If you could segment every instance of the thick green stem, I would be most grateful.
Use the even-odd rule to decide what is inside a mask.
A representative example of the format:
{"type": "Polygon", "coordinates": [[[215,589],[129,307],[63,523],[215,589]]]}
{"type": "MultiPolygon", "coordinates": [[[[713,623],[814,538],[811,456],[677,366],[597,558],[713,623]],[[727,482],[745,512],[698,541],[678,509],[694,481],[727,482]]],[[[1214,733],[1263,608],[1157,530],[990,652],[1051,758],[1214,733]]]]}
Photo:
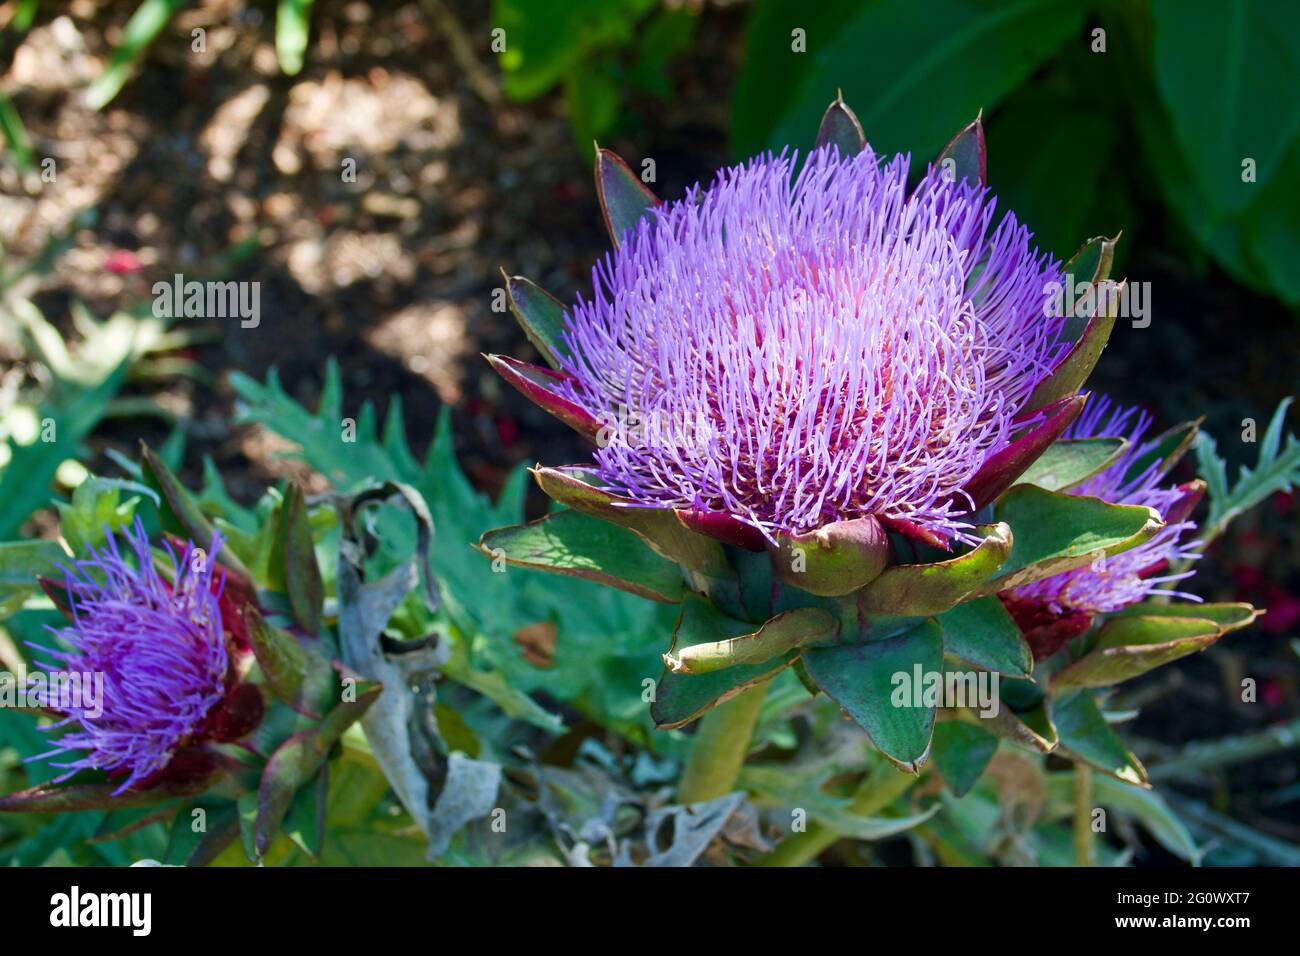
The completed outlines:
{"type": "Polygon", "coordinates": [[[1149,779],[1154,780],[1187,778],[1208,770],[1220,768],[1300,747],[1300,717],[1285,723],[1250,734],[1224,737],[1214,741],[1187,745],[1179,755],[1149,767],[1149,779]]]}
{"type": "Polygon", "coordinates": [[[702,719],[678,789],[678,802],[682,804],[705,802],[732,792],[749,749],[769,683],[765,681],[744,691],[710,711],[702,719]]]}
{"type": "Polygon", "coordinates": [[[1073,825],[1073,832],[1076,866],[1096,866],[1092,824],[1092,769],[1080,762],[1076,762],[1074,766],[1075,795],[1073,825]]]}
{"type": "MultiPolygon", "coordinates": [[[[852,814],[867,817],[880,812],[917,782],[920,776],[882,767],[867,774],[854,793],[849,809],[852,814]]],[[[815,859],[839,839],[840,835],[835,829],[813,820],[804,832],[792,835],[761,860],[758,865],[773,867],[796,867],[805,865],[815,859]]]]}

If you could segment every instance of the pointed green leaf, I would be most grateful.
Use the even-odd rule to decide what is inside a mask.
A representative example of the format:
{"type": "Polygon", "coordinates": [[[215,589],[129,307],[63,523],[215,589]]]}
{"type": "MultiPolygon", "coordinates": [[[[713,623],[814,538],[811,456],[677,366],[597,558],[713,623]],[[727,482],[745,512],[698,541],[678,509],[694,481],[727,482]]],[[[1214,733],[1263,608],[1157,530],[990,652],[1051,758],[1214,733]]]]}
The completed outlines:
{"type": "Polygon", "coordinates": [[[805,651],[802,657],[811,676],[823,690],[865,730],[879,750],[902,769],[917,773],[928,757],[936,707],[915,704],[923,688],[915,685],[918,674],[924,681],[928,675],[942,673],[943,644],[941,628],[931,619],[901,637],[816,648],[805,651]]]}
{"type": "Polygon", "coordinates": [[[320,570],[317,561],[305,499],[300,487],[290,484],[278,514],[274,556],[269,566],[269,576],[272,587],[287,592],[295,621],[310,635],[317,635],[320,629],[324,591],[320,570]]]}
{"type": "Polygon", "coordinates": [[[1077,393],[1087,380],[1108,343],[1117,319],[1124,284],[1114,285],[1105,284],[1097,288],[1107,292],[1092,317],[1083,318],[1077,317],[1067,320],[1066,329],[1074,322],[1086,322],[1079,338],[1054,370],[1035,389],[1024,407],[1026,411],[1043,408],[1063,398],[1077,393]]]}
{"type": "MultiPolygon", "coordinates": [[[[838,620],[826,611],[816,608],[800,608],[778,614],[756,630],[744,634],[700,642],[674,641],[675,650],[663,656],[671,672],[687,674],[704,674],[744,664],[761,664],[798,648],[824,644],[834,640],[839,630],[838,620]]],[[[690,596],[684,602],[682,619],[678,626],[689,634],[717,634],[707,625],[719,615],[703,600],[690,596]]]]}
{"type": "Polygon", "coordinates": [[[553,368],[560,368],[560,356],[569,354],[563,338],[565,308],[562,303],[531,281],[521,276],[508,276],[502,271],[510,307],[516,319],[528,338],[549,365],[553,368]]]}
{"type": "MultiPolygon", "coordinates": [[[[707,711],[745,690],[770,678],[795,660],[799,651],[792,651],[755,663],[742,663],[720,670],[697,674],[679,674],[666,667],[656,687],[650,714],[659,729],[672,729],[693,721],[707,711]]],[[[696,596],[688,594],[674,632],[672,645],[665,659],[680,659],[693,646],[713,643],[730,638],[742,638],[753,633],[755,625],[730,618],[696,596]]]]}
{"type": "Polygon", "coordinates": [[[1104,718],[1087,689],[1051,698],[1051,717],[1060,739],[1061,748],[1077,758],[1109,775],[1130,783],[1146,786],[1146,771],[1138,760],[1125,746],[1104,718]]]}
{"type": "Polygon", "coordinates": [[[998,738],[975,724],[960,720],[941,720],[935,726],[933,736],[933,748],[935,762],[953,794],[959,797],[967,793],[979,778],[997,750],[998,738]]]}
{"type": "Polygon", "coordinates": [[[1225,633],[1249,626],[1262,612],[1247,603],[1157,603],[1153,601],[1133,604],[1114,612],[1110,616],[1115,619],[1133,616],[1151,617],[1164,616],[1202,619],[1213,622],[1223,629],[1225,633]]]}
{"type": "Polygon", "coordinates": [[[952,176],[951,181],[958,182],[966,181],[975,186],[987,186],[987,164],[985,139],[981,115],[957,133],[939,155],[934,163],[944,177],[952,176]]]}
{"type": "Polygon", "coordinates": [[[1149,442],[1150,449],[1134,458],[1124,476],[1122,484],[1128,484],[1136,480],[1154,464],[1160,463],[1157,474],[1164,475],[1175,466],[1195,441],[1199,428],[1205,418],[1201,417],[1194,421],[1185,422],[1168,429],[1149,442]]]}
{"type": "Polygon", "coordinates": [[[355,698],[338,704],[316,728],[294,734],[281,743],[268,760],[263,771],[257,794],[254,848],[258,857],[264,856],[289,811],[299,787],[317,774],[327,760],[330,750],[350,725],[362,717],[383,691],[382,685],[358,679],[355,688],[355,698]]]}
{"type": "Polygon", "coordinates": [[[888,569],[860,592],[860,604],[865,611],[892,614],[927,615],[941,613],[956,605],[983,585],[999,568],[1013,551],[1012,531],[1006,523],[979,527],[986,538],[974,549],[953,559],[926,564],[898,565],[888,569]]]}
{"type": "Polygon", "coordinates": [[[607,149],[597,149],[595,163],[595,174],[598,196],[605,222],[614,246],[618,247],[627,231],[636,227],[647,212],[661,202],[635,174],[621,157],[607,149]]]}
{"type": "Polygon", "coordinates": [[[285,822],[285,831],[290,839],[313,858],[319,858],[324,842],[327,801],[329,782],[329,765],[325,764],[317,773],[314,779],[299,788],[285,822]]]}
{"type": "Polygon", "coordinates": [[[1099,557],[1117,554],[1148,540],[1164,526],[1153,509],[1141,506],[1114,505],[1093,497],[1052,492],[1030,485],[1018,485],[1006,493],[995,507],[995,516],[1010,526],[1014,541],[1010,555],[995,578],[980,588],[980,593],[987,594],[1047,577],[1091,562],[1099,557]]]}
{"type": "Polygon", "coordinates": [[[942,628],[945,654],[985,669],[1019,677],[1028,677],[1034,667],[1032,654],[1020,630],[997,596],[987,596],[959,604],[937,617],[942,628]]]}
{"type": "Polygon", "coordinates": [[[835,145],[842,157],[853,157],[865,147],[866,140],[862,127],[856,116],[839,94],[823,115],[814,147],[819,148],[829,144],[835,145]]]}
{"type": "Polygon", "coordinates": [[[656,601],[675,603],[681,599],[683,584],[679,567],[655,553],[632,532],[571,509],[556,512],[534,522],[490,531],[483,535],[478,547],[486,555],[523,567],[531,567],[600,582],[656,601]]]}
{"type": "Polygon", "coordinates": [[[1104,469],[1124,453],[1127,442],[1120,438],[1084,438],[1080,439],[1062,439],[1055,442],[1016,480],[1016,484],[1032,484],[1049,491],[1063,491],[1075,487],[1104,469]]]}
{"type": "MultiPolygon", "coordinates": [[[[1053,675],[1052,688],[1057,691],[1068,688],[1108,686],[1137,676],[1157,667],[1206,648],[1222,635],[1223,629],[1212,621],[1193,617],[1157,616],[1126,616],[1108,621],[1102,628],[1092,650],[1053,675]]],[[[1194,614],[1195,605],[1182,606],[1194,614]]]]}
{"type": "MultiPolygon", "coordinates": [[[[152,449],[141,443],[141,470],[144,483],[158,493],[163,501],[160,511],[164,530],[184,537],[193,542],[195,546],[210,550],[214,532],[213,526],[189,492],[152,449]]],[[[231,549],[224,549],[218,557],[219,562],[247,578],[251,578],[248,570],[231,549]]]]}

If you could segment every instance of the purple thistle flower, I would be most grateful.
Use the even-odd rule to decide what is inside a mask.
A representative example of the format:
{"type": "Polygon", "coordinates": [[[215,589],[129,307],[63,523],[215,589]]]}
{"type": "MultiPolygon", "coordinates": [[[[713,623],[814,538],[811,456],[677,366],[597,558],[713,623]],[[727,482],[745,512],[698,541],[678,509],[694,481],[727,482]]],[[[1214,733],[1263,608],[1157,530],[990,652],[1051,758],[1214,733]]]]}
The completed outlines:
{"type": "MultiPolygon", "coordinates": [[[[1124,408],[1099,395],[1066,433],[1069,438],[1105,437],[1125,438],[1130,445],[1117,460],[1070,491],[1074,494],[1092,496],[1117,504],[1143,505],[1154,509],[1167,523],[1155,536],[1137,547],[1105,559],[1095,566],[1087,565],[1009,590],[1005,597],[1011,601],[1031,603],[1056,615],[1083,612],[1088,615],[1117,610],[1142,600],[1161,585],[1189,578],[1194,570],[1160,576],[1162,570],[1199,557],[1196,544],[1182,540],[1197,525],[1186,517],[1199,499],[1199,492],[1186,487],[1161,486],[1163,460],[1155,459],[1139,473],[1129,476],[1135,463],[1156,448],[1157,441],[1143,441],[1152,421],[1151,415],[1136,408],[1124,408]]],[[[1160,592],[1200,602],[1196,595],[1167,590],[1160,592]]]]}
{"type": "Polygon", "coordinates": [[[729,514],[770,537],[871,515],[912,525],[932,535],[970,540],[968,516],[976,504],[965,488],[990,457],[1006,448],[1028,423],[1019,417],[1036,385],[1051,373],[1069,346],[1060,336],[1062,318],[1047,315],[1045,286],[1060,279],[1060,263],[1030,246],[1031,233],[1009,213],[995,223],[995,201],[984,187],[945,180],[933,168],[916,191],[908,192],[908,157],[883,161],[868,148],[849,158],[828,146],[814,151],[797,175],[795,156],[766,156],[720,172],[710,189],[693,188],[684,199],[657,207],[593,271],[594,294],[567,312],[564,337],[569,350],[555,392],[607,426],[595,457],[602,482],[639,505],[729,514]],[[643,427],[633,437],[621,426],[631,420],[643,427]]]}
{"type": "Polygon", "coordinates": [[[222,543],[215,534],[210,553],[202,557],[188,544],[179,558],[169,545],[166,549],[171,560],[170,584],[156,571],[147,535],[138,517],[133,530],[125,533],[127,555],[110,532],[104,549],[91,549],[91,557],[64,568],[73,625],[53,632],[69,650],[38,649],[58,663],[38,662],[47,670],[90,677],[102,674],[102,700],[72,699],[47,687],[39,704],[67,715],[51,728],[73,727],[53,742],[56,749],[35,759],[77,754],[75,761],[51,764],[69,770],[60,780],[86,769],[104,770],[111,778],[126,774],[118,793],[145,782],[169,763],[177,751],[206,730],[210,715],[226,696],[231,669],[219,604],[223,580],[214,581],[214,558],[222,543]]]}

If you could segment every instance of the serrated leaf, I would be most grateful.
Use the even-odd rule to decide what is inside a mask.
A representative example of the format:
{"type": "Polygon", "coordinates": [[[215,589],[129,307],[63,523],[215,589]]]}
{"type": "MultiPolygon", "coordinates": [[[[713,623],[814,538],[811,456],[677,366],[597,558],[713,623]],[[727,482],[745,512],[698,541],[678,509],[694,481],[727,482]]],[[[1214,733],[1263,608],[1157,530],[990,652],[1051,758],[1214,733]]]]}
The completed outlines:
{"type": "Polygon", "coordinates": [[[1196,445],[1199,472],[1208,485],[1210,511],[1202,537],[1206,541],[1213,540],[1238,515],[1260,503],[1276,492],[1287,492],[1300,483],[1300,443],[1293,434],[1287,434],[1284,446],[1283,439],[1286,412],[1293,400],[1289,396],[1279,404],[1260,443],[1258,459],[1253,469],[1242,465],[1236,482],[1229,488],[1225,461],[1218,455],[1214,439],[1204,432],[1197,434],[1196,445]]]}

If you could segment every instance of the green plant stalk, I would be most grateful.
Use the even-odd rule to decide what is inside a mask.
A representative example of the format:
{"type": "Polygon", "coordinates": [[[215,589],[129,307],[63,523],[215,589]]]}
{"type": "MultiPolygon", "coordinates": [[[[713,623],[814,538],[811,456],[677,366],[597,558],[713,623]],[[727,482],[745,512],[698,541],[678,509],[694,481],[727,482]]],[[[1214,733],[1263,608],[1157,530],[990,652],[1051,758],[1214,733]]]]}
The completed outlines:
{"type": "Polygon", "coordinates": [[[1193,777],[1200,773],[1283,752],[1300,747],[1300,717],[1288,722],[1250,734],[1227,736],[1214,741],[1187,745],[1179,755],[1152,765],[1147,774],[1151,780],[1175,779],[1193,777]]]}
{"type": "MultiPolygon", "coordinates": [[[[878,813],[918,782],[919,776],[882,767],[867,774],[854,793],[849,809],[852,814],[866,817],[878,813]]],[[[770,853],[758,861],[758,865],[768,867],[796,867],[803,866],[815,859],[841,837],[834,828],[813,820],[806,830],[783,841],[770,853]]]]}
{"type": "Polygon", "coordinates": [[[1073,833],[1076,865],[1090,867],[1096,865],[1095,851],[1092,826],[1092,769],[1080,762],[1076,762],[1074,769],[1075,798],[1074,802],[1073,833]]]}
{"type": "Polygon", "coordinates": [[[678,803],[683,804],[705,802],[732,792],[748,752],[769,685],[768,680],[746,690],[708,712],[702,720],[678,787],[678,803]]]}

